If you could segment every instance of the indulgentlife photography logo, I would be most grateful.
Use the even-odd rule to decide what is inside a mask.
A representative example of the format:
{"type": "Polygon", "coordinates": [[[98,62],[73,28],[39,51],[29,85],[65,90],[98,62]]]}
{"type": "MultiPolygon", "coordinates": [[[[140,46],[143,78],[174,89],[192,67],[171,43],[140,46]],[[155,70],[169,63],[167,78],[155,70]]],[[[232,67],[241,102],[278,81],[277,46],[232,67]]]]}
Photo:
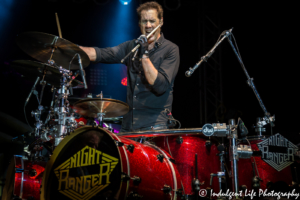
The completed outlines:
{"type": "Polygon", "coordinates": [[[250,197],[250,199],[255,199],[256,197],[263,198],[267,198],[272,197],[279,200],[279,199],[284,198],[289,199],[291,198],[298,199],[298,198],[300,194],[295,192],[295,189],[294,189],[290,192],[278,192],[259,189],[258,191],[251,190],[239,191],[238,193],[230,191],[229,189],[225,192],[224,193],[221,189],[219,192],[215,192],[212,190],[210,190],[210,194],[208,194],[209,191],[205,189],[201,189],[199,192],[199,196],[202,197],[206,197],[210,195],[211,198],[218,197],[225,197],[229,199],[233,199],[233,198],[237,197],[241,198],[250,197]]]}

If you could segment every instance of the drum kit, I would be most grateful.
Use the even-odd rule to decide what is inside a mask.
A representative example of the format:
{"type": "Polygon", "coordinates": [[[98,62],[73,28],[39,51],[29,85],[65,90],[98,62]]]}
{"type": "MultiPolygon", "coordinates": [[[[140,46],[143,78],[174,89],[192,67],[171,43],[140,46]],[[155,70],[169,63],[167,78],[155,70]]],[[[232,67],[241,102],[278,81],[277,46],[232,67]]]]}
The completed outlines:
{"type": "Polygon", "coordinates": [[[27,156],[19,156],[15,155],[10,164],[2,199],[33,199],[37,200],[70,199],[79,199],[83,200],[94,199],[151,199],[155,198],[159,200],[192,199],[199,199],[199,191],[205,191],[206,198],[210,198],[211,190],[217,193],[221,190],[225,191],[229,189],[235,191],[260,188],[269,190],[271,183],[281,181],[287,184],[292,184],[292,177],[289,166],[279,172],[275,170],[261,159],[261,155],[255,155],[255,151],[259,151],[256,144],[267,139],[262,134],[265,118],[259,121],[256,128],[258,136],[252,138],[246,136],[248,132],[242,122],[231,120],[228,126],[223,123],[207,124],[201,128],[156,130],[121,133],[117,134],[112,130],[105,126],[105,121],[119,118],[128,112],[129,108],[127,104],[118,100],[103,98],[102,93],[99,98],[71,99],[76,102],[69,106],[68,96],[72,94],[72,87],[86,87],[86,83],[76,80],[76,75],[70,70],[78,70],[84,77],[84,71],[80,68],[89,66],[89,58],[78,46],[60,37],[38,32],[21,33],[17,38],[17,43],[22,50],[41,62],[21,60],[13,62],[11,66],[21,73],[36,79],[35,83],[26,101],[26,105],[32,93],[36,94],[35,87],[39,80],[42,87],[37,110],[31,112],[36,121],[34,133],[35,141],[26,148],[27,156]],[[51,84],[53,95],[49,113],[45,121],[41,120],[43,94],[46,83],[51,84]],[[88,118],[97,119],[98,124],[86,125],[86,122],[76,120],[75,115],[88,118]],[[218,141],[219,137],[228,138],[230,145],[218,141]],[[238,133],[242,133],[244,140],[240,139],[238,133]],[[72,61],[78,56],[78,63],[72,61]]]}

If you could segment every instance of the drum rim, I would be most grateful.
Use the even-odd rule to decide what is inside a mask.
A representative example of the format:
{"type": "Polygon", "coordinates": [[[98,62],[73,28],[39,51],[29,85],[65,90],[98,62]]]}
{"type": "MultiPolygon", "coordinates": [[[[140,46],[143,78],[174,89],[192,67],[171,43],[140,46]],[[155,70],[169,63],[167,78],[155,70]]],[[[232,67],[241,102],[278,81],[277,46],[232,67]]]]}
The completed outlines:
{"type": "Polygon", "coordinates": [[[123,132],[116,135],[121,136],[127,138],[145,137],[148,138],[160,136],[171,136],[190,135],[198,135],[209,138],[202,133],[202,128],[186,128],[184,129],[169,129],[151,130],[144,131],[128,132],[123,132]],[[151,135],[151,137],[148,137],[144,135],[151,135]]]}
{"type": "MultiPolygon", "coordinates": [[[[111,136],[115,134],[111,132],[106,129],[97,126],[93,126],[87,125],[77,129],[72,133],[63,139],[55,149],[53,152],[53,153],[46,165],[43,176],[42,183],[40,198],[40,200],[46,200],[45,195],[46,195],[46,191],[48,184],[48,179],[47,181],[45,180],[49,178],[52,167],[61,151],[65,146],[68,142],[78,135],[90,129],[94,129],[101,130],[107,133],[111,138],[112,140],[116,140],[111,136]],[[108,133],[106,132],[110,132],[111,134],[108,133]]],[[[121,154],[119,148],[117,148],[119,154],[121,167],[121,171],[123,171],[123,166],[121,154]]],[[[120,186],[121,187],[122,185],[122,180],[120,186]]]]}

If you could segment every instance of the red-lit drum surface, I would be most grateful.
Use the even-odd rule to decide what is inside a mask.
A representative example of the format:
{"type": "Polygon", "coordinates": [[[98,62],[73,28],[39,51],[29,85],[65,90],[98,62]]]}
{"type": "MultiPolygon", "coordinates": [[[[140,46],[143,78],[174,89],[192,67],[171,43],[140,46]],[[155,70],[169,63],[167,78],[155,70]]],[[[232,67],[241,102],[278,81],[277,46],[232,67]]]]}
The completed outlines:
{"type": "Polygon", "coordinates": [[[46,162],[41,161],[33,162],[27,160],[23,160],[21,156],[15,156],[11,161],[8,171],[5,186],[3,192],[3,199],[13,199],[13,196],[19,197],[21,199],[27,199],[32,197],[36,200],[40,200],[40,185],[41,187],[43,173],[46,165],[46,162]]]}
{"type": "Polygon", "coordinates": [[[62,141],[56,148],[47,165],[43,179],[43,186],[41,190],[41,199],[78,199],[82,200],[95,199],[108,199],[112,198],[119,199],[124,199],[128,197],[147,199],[167,200],[177,199],[176,190],[181,189],[179,173],[169,160],[169,155],[158,148],[149,144],[142,144],[116,135],[104,129],[96,127],[86,126],[76,130],[69,136],[65,137],[62,141]],[[165,155],[163,159],[158,158],[159,153],[165,155]],[[170,187],[170,191],[166,190],[170,187]]]}
{"type": "Polygon", "coordinates": [[[170,148],[170,152],[171,156],[175,159],[176,166],[178,170],[181,177],[185,192],[188,195],[194,195],[194,187],[192,183],[196,173],[195,166],[195,154],[197,154],[198,178],[203,185],[199,185],[201,189],[205,189],[209,187],[217,191],[219,190],[218,181],[215,177],[212,186],[210,186],[210,174],[220,171],[220,164],[219,157],[215,154],[219,153],[216,145],[212,140],[212,144],[210,147],[206,147],[206,142],[207,138],[198,135],[192,134],[181,134],[183,135],[155,137],[151,140],[159,147],[169,152],[168,145],[170,148]],[[182,142],[181,144],[180,139],[182,142]]]}
{"type": "Polygon", "coordinates": [[[75,121],[77,122],[77,126],[80,127],[81,127],[87,124],[87,119],[84,117],[78,114],[77,110],[73,108],[75,107],[72,105],[68,106],[70,107],[70,112],[75,114],[75,121]]]}
{"type": "MultiPolygon", "coordinates": [[[[274,183],[280,181],[282,181],[288,184],[292,184],[292,176],[290,166],[289,166],[285,168],[279,172],[267,163],[263,161],[261,157],[253,157],[250,159],[239,159],[238,164],[239,184],[240,186],[245,185],[246,185],[248,190],[253,188],[252,187],[252,180],[254,176],[253,169],[253,165],[251,164],[255,161],[252,159],[255,159],[260,178],[262,179],[262,182],[260,182],[260,188],[264,190],[265,189],[267,189],[267,185],[269,181],[274,183]]],[[[258,137],[248,137],[248,139],[251,145],[252,150],[255,151],[259,151],[259,147],[258,149],[257,144],[265,140],[258,137]]],[[[240,143],[246,145],[250,145],[247,143],[240,143]]],[[[256,175],[257,175],[257,171],[255,170],[256,175]]]]}

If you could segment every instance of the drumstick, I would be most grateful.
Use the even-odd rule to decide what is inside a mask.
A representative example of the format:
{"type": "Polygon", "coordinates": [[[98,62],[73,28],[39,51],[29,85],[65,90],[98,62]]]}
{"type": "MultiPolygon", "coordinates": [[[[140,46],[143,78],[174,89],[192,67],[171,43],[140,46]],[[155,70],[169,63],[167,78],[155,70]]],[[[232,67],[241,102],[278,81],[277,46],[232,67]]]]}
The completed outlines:
{"type": "Polygon", "coordinates": [[[59,37],[62,38],[62,34],[61,31],[58,17],[57,13],[55,13],[56,17],[57,27],[58,27],[59,37]]]}

